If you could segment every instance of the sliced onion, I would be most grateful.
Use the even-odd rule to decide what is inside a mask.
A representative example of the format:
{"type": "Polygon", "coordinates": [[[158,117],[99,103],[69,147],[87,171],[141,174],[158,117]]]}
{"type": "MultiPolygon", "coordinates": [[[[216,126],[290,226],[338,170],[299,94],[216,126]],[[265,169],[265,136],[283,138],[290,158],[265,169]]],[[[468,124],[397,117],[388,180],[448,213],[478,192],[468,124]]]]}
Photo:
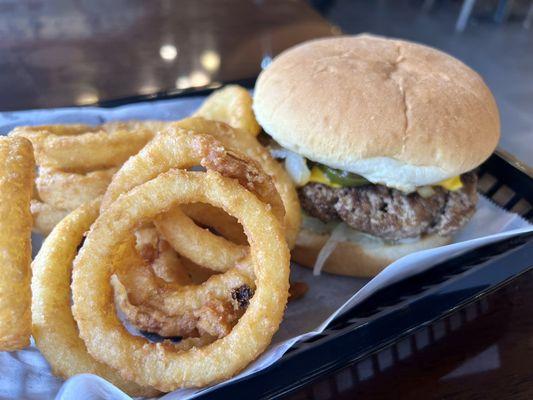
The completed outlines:
{"type": "Polygon", "coordinates": [[[310,216],[304,212],[302,212],[302,221],[301,225],[302,229],[306,229],[318,234],[330,234],[335,228],[339,224],[343,222],[331,221],[327,223],[321,221],[320,219],[310,216]]]}
{"type": "Polygon", "coordinates": [[[272,156],[273,157],[277,159],[283,159],[287,158],[288,154],[291,153],[290,151],[285,149],[278,145],[276,147],[272,146],[269,146],[269,150],[272,156]]]}
{"type": "Polygon", "coordinates": [[[435,194],[435,190],[430,186],[420,186],[422,187],[418,187],[417,190],[418,194],[424,198],[428,198],[435,194]]]}
{"type": "Polygon", "coordinates": [[[321,274],[321,271],[327,260],[331,255],[337,246],[341,242],[347,242],[349,235],[348,229],[350,229],[345,223],[339,223],[332,232],[330,236],[320,251],[313,267],[313,275],[317,276],[321,274]]]}
{"type": "Polygon", "coordinates": [[[305,158],[293,152],[287,151],[288,152],[285,159],[285,167],[288,173],[291,177],[294,182],[297,186],[302,186],[309,182],[311,172],[307,166],[305,158]]]}

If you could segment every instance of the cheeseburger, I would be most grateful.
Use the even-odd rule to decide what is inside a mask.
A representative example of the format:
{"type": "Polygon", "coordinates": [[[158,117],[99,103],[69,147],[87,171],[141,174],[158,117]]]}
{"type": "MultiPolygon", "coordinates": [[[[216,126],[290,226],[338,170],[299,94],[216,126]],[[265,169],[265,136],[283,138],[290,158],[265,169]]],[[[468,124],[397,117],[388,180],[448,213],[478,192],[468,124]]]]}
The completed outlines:
{"type": "Polygon", "coordinates": [[[480,76],[460,61],[435,49],[410,42],[365,35],[322,39],[304,43],[280,54],[259,76],[254,93],[254,113],[268,137],[273,156],[284,160],[285,166],[297,186],[304,217],[302,230],[292,257],[302,265],[339,274],[359,276],[373,276],[391,262],[411,252],[449,243],[452,236],[466,224],[475,211],[477,199],[475,169],[493,152],[499,139],[499,114],[494,98],[480,76]]]}

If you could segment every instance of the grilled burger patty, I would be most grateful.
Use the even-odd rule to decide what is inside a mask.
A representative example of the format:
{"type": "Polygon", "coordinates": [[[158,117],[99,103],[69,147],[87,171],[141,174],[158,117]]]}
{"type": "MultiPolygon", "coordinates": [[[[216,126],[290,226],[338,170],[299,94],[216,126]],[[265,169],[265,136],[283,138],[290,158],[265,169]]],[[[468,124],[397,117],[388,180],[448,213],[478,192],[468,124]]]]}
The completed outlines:
{"type": "Polygon", "coordinates": [[[461,228],[473,215],[477,201],[477,194],[476,190],[477,176],[471,172],[460,176],[464,187],[455,191],[450,191],[440,187],[434,187],[435,193],[429,197],[423,197],[416,192],[407,194],[395,189],[380,185],[369,185],[347,188],[335,188],[319,183],[309,183],[298,190],[301,203],[304,210],[312,216],[318,218],[324,222],[342,220],[352,228],[387,240],[395,241],[408,238],[413,238],[426,234],[435,234],[446,236],[452,234],[461,228]]]}

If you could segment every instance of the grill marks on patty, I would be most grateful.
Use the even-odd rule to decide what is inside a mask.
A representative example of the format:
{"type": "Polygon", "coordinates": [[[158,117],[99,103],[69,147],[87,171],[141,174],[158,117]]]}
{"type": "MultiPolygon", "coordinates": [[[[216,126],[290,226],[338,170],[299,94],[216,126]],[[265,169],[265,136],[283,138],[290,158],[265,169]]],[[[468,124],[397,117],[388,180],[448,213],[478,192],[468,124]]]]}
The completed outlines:
{"type": "Polygon", "coordinates": [[[302,206],[307,213],[325,222],[336,220],[342,220],[354,229],[388,240],[396,240],[417,237],[426,234],[438,234],[444,236],[452,234],[461,228],[470,218],[474,213],[477,200],[476,186],[477,178],[474,173],[462,174],[463,187],[456,191],[449,191],[439,187],[434,188],[435,194],[427,198],[422,197],[417,192],[406,194],[398,190],[379,185],[370,185],[348,188],[334,188],[318,183],[311,183],[306,185],[298,190],[302,206]]]}

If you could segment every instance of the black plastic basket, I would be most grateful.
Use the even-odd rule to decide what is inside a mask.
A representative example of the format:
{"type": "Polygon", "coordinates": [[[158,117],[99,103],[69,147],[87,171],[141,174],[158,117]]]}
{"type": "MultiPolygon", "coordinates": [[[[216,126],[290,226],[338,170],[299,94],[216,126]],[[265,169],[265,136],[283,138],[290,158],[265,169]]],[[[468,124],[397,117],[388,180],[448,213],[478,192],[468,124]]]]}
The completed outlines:
{"type": "MultiPolygon", "coordinates": [[[[533,269],[533,233],[526,233],[478,248],[438,264],[428,270],[382,289],[333,322],[322,334],[296,344],[275,364],[264,370],[202,394],[197,398],[222,399],[232,398],[267,399],[290,397],[296,399],[336,399],[343,392],[417,350],[422,341],[424,348],[473,318],[487,312],[489,305],[484,299],[487,294],[497,290],[519,276],[533,269]]],[[[523,216],[526,220],[533,221],[533,174],[530,168],[500,149],[480,167],[478,173],[479,181],[478,190],[503,208],[523,216]]],[[[157,93],[146,96],[137,96],[100,103],[99,106],[110,107],[141,101],[208,94],[222,84],[214,84],[208,87],[157,93]]],[[[253,85],[254,79],[233,82],[249,87],[253,85]]]]}
{"type": "MultiPolygon", "coordinates": [[[[309,398],[336,399],[343,390],[376,373],[388,365],[401,358],[403,353],[417,351],[416,338],[420,336],[429,344],[472,317],[486,311],[487,305],[483,301],[475,302],[520,275],[533,269],[533,233],[529,232],[475,249],[443,262],[428,270],[382,289],[333,322],[322,334],[297,344],[272,366],[255,374],[203,394],[200,398],[218,399],[235,398],[281,398],[300,390],[295,398],[309,398]],[[407,339],[407,349],[399,350],[398,344],[407,339]],[[454,322],[449,317],[453,315],[465,316],[454,322]],[[361,360],[366,360],[366,364],[360,367],[361,360]],[[463,307],[463,313],[455,313],[463,307]]],[[[531,171],[517,160],[502,151],[498,151],[479,168],[479,191],[507,210],[518,213],[530,221],[533,217],[533,183],[531,171]]]]}

